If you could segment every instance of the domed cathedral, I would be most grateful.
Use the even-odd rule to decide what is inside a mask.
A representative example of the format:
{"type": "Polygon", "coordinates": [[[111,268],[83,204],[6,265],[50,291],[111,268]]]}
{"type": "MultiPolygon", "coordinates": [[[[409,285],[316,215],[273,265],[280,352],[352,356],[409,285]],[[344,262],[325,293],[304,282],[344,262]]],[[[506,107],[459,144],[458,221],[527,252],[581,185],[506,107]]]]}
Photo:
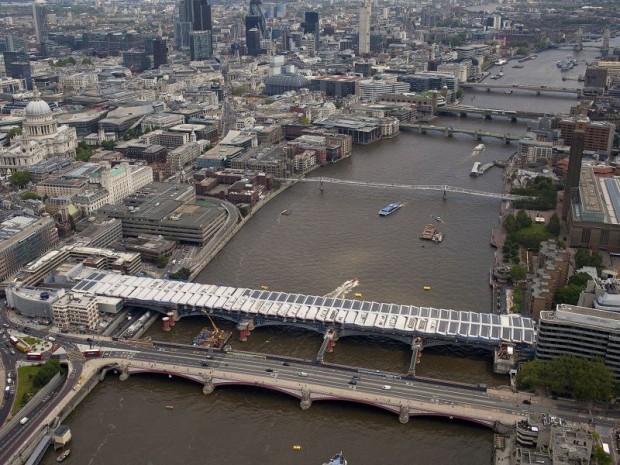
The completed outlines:
{"type": "Polygon", "coordinates": [[[40,94],[35,87],[34,98],[25,108],[25,118],[22,129],[22,134],[13,138],[9,147],[0,148],[0,173],[6,174],[23,169],[50,158],[61,157],[75,159],[77,140],[76,129],[65,125],[58,126],[55,116],[47,103],[40,98],[40,94]]]}

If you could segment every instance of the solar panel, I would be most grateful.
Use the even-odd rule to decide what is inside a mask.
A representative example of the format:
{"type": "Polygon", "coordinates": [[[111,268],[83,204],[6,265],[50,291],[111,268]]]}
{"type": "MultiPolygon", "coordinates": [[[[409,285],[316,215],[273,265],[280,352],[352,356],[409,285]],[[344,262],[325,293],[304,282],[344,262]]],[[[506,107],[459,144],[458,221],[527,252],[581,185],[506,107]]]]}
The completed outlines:
{"type": "Polygon", "coordinates": [[[514,328],[512,332],[512,339],[516,341],[521,341],[523,332],[522,329],[518,328],[514,328]]]}
{"type": "Polygon", "coordinates": [[[501,339],[504,340],[511,340],[511,332],[510,328],[504,327],[503,329],[502,327],[501,339]]]}
{"type": "Polygon", "coordinates": [[[364,301],[362,305],[362,310],[365,311],[370,311],[371,306],[370,302],[366,301],[364,301]]]}
{"type": "Polygon", "coordinates": [[[469,335],[473,337],[478,337],[480,329],[480,325],[477,323],[471,323],[470,326],[469,331],[469,335]]]}
{"type": "Polygon", "coordinates": [[[390,309],[390,313],[393,314],[399,314],[400,312],[400,306],[398,305],[392,304],[390,309]]]}
{"type": "Polygon", "coordinates": [[[297,294],[291,294],[286,300],[287,303],[292,303],[296,300],[297,296],[297,294]]]}
{"type": "Polygon", "coordinates": [[[458,334],[460,335],[467,336],[469,331],[469,323],[465,322],[462,322],[459,327],[459,329],[458,334]]]}
{"type": "Polygon", "coordinates": [[[443,320],[439,322],[439,323],[437,331],[439,333],[446,333],[449,323],[447,320],[443,320]]]}
{"type": "Polygon", "coordinates": [[[430,311],[430,317],[434,319],[438,319],[439,317],[440,312],[439,310],[435,308],[431,308],[430,311]]]}
{"type": "Polygon", "coordinates": [[[247,289],[243,292],[242,296],[245,297],[249,297],[251,296],[253,291],[249,289],[247,289]]]}
{"type": "Polygon", "coordinates": [[[302,295],[298,295],[296,300],[295,303],[298,304],[302,304],[307,297],[308,296],[302,295]]]}
{"type": "Polygon", "coordinates": [[[362,302],[360,301],[354,301],[352,307],[353,310],[359,310],[362,306],[362,302]]]}
{"type": "Polygon", "coordinates": [[[465,322],[469,322],[470,320],[470,316],[469,312],[461,311],[459,313],[459,320],[465,322]]]}
{"type": "Polygon", "coordinates": [[[280,302],[285,302],[287,299],[289,295],[290,294],[285,293],[281,293],[278,298],[277,301],[280,302]]]}
{"type": "Polygon", "coordinates": [[[317,297],[314,303],[314,305],[319,306],[323,306],[325,299],[322,297],[317,297]]]}
{"type": "Polygon", "coordinates": [[[449,325],[448,334],[449,334],[453,335],[457,333],[459,327],[459,323],[456,321],[451,321],[449,325]]]}
{"type": "Polygon", "coordinates": [[[346,299],[348,300],[345,300],[342,306],[343,309],[350,309],[352,307],[353,303],[353,301],[346,299]]]}
{"type": "Polygon", "coordinates": [[[419,307],[413,306],[411,308],[411,315],[414,316],[419,316],[420,312],[420,311],[419,307]]]}
{"type": "Polygon", "coordinates": [[[333,306],[333,303],[335,299],[331,298],[327,298],[324,303],[323,306],[329,307],[333,306]]]}
{"type": "Polygon", "coordinates": [[[420,310],[420,317],[424,318],[428,318],[430,312],[428,307],[421,307],[420,310]]]}
{"type": "Polygon", "coordinates": [[[442,309],[441,312],[441,319],[444,320],[449,320],[450,318],[450,311],[445,309],[442,309]]]}
{"type": "Polygon", "coordinates": [[[307,305],[313,305],[316,298],[317,297],[312,296],[308,296],[305,301],[304,304],[307,305]]]}
{"type": "Polygon", "coordinates": [[[501,324],[501,320],[500,316],[495,314],[491,314],[490,316],[492,324],[495,325],[499,325],[501,324]]]}
{"type": "Polygon", "coordinates": [[[471,322],[476,323],[480,321],[480,317],[478,313],[471,313],[470,312],[471,322]]]}
{"type": "Polygon", "coordinates": [[[401,305],[401,309],[400,311],[401,315],[409,315],[411,312],[411,308],[412,307],[403,305],[402,307],[401,305]]]}
{"type": "Polygon", "coordinates": [[[333,303],[332,302],[332,307],[337,308],[341,308],[343,306],[343,302],[345,302],[341,299],[335,299],[333,303]]]}
{"type": "Polygon", "coordinates": [[[497,340],[500,338],[500,328],[497,326],[492,326],[491,329],[491,338],[497,340]]]}
{"type": "Polygon", "coordinates": [[[483,314],[480,314],[480,321],[485,324],[489,324],[490,322],[490,315],[485,313],[481,313],[483,314]]]}
{"type": "Polygon", "coordinates": [[[258,290],[254,290],[251,295],[252,298],[258,299],[262,292],[258,290]]]}
{"type": "Polygon", "coordinates": [[[389,313],[390,311],[390,304],[384,304],[386,303],[382,304],[381,305],[380,312],[383,313],[389,313]]]}
{"type": "Polygon", "coordinates": [[[458,321],[460,319],[459,316],[459,312],[454,310],[450,310],[450,320],[454,321],[458,321]]]}
{"type": "Polygon", "coordinates": [[[378,313],[380,310],[380,304],[376,302],[373,302],[371,307],[371,311],[378,313]]]}
{"type": "Polygon", "coordinates": [[[489,336],[490,330],[490,326],[482,324],[480,327],[480,331],[479,333],[481,337],[488,338],[489,336]]]}

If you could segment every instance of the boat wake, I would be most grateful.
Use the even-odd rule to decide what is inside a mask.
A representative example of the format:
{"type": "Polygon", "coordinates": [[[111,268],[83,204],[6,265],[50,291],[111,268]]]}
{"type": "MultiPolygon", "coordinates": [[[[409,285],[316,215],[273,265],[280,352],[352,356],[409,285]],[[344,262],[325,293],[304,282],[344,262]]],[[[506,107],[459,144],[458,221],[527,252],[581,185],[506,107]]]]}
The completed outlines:
{"type": "Polygon", "coordinates": [[[324,297],[329,298],[343,298],[353,289],[359,285],[359,280],[355,278],[351,280],[346,281],[341,285],[334,290],[324,296],[324,297]]]}

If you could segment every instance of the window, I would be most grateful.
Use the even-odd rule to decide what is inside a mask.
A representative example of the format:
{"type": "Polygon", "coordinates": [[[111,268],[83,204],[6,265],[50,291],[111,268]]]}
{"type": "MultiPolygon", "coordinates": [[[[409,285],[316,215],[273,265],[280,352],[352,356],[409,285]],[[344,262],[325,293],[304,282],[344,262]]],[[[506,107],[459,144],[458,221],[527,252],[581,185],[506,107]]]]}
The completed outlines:
{"type": "Polygon", "coordinates": [[[581,239],[581,245],[584,246],[589,246],[590,242],[591,231],[589,228],[585,228],[582,230],[581,239]]]}
{"type": "Polygon", "coordinates": [[[603,248],[607,248],[607,247],[609,243],[609,235],[610,231],[607,229],[603,229],[600,234],[599,247],[603,248]]]}

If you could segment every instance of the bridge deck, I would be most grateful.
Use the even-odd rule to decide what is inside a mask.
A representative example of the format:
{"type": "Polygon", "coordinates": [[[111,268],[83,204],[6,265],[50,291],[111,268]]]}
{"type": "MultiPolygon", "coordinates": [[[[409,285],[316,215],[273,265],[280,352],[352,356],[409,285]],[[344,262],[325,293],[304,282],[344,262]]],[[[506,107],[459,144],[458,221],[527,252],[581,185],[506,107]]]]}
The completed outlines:
{"type": "Polygon", "coordinates": [[[133,303],[155,308],[163,306],[176,307],[183,310],[192,309],[199,311],[206,309],[215,309],[250,317],[260,317],[284,320],[304,321],[338,326],[381,334],[387,333],[408,336],[420,335],[491,344],[512,343],[519,345],[532,345],[534,340],[533,320],[516,315],[499,315],[366,301],[315,296],[192,283],[132,276],[108,272],[87,270],[73,290],[104,296],[119,297],[133,303]]]}

